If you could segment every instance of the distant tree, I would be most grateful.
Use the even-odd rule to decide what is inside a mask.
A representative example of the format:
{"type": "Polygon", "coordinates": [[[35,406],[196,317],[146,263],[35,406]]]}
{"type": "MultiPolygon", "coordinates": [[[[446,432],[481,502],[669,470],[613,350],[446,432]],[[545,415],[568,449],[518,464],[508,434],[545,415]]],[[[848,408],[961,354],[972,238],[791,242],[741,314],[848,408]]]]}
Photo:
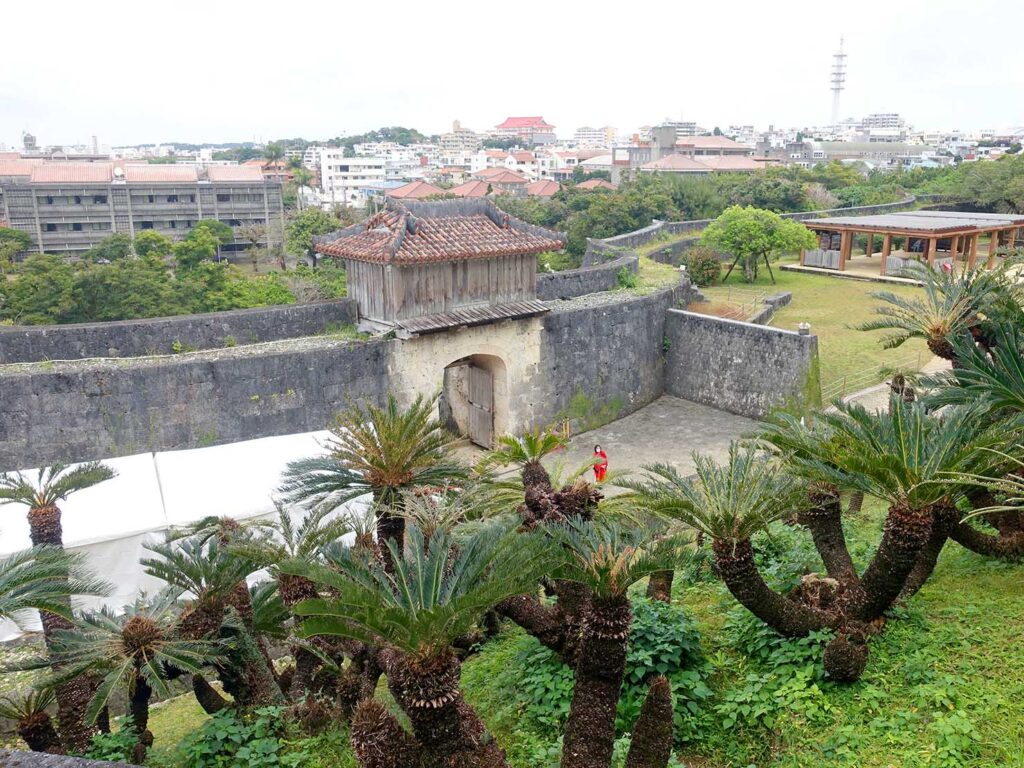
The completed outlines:
{"type": "Polygon", "coordinates": [[[27,233],[17,230],[4,227],[0,227],[0,269],[12,263],[15,256],[19,253],[28,249],[31,245],[31,238],[27,233]]]}
{"type": "Polygon", "coordinates": [[[197,230],[205,228],[217,239],[220,245],[226,245],[234,242],[234,230],[227,224],[216,219],[203,219],[196,222],[192,230],[187,237],[192,237],[197,230]]]}
{"type": "Polygon", "coordinates": [[[715,126],[713,130],[713,134],[711,135],[718,136],[722,136],[723,134],[722,130],[717,126],[715,126]]]}
{"type": "Polygon", "coordinates": [[[482,147],[486,149],[507,150],[519,145],[521,140],[516,137],[510,137],[508,138],[487,138],[482,141],[482,147]]]}
{"type": "Polygon", "coordinates": [[[248,244],[246,250],[250,257],[253,273],[259,272],[258,268],[259,260],[266,255],[267,250],[263,245],[267,240],[267,228],[262,225],[248,225],[243,227],[239,230],[239,234],[242,240],[248,244]]]}
{"type": "Polygon", "coordinates": [[[214,261],[217,256],[219,246],[221,242],[210,228],[197,225],[186,238],[173,246],[173,255],[178,271],[186,271],[196,268],[202,261],[214,261]]]}
{"type": "Polygon", "coordinates": [[[832,160],[827,163],[818,163],[811,171],[811,180],[821,183],[830,190],[864,183],[864,177],[855,166],[843,163],[837,160],[832,160]]]}
{"type": "Polygon", "coordinates": [[[72,293],[73,303],[63,317],[63,322],[100,322],[135,318],[169,316],[180,313],[182,309],[175,292],[175,285],[169,278],[167,266],[161,256],[151,255],[146,257],[122,259],[107,265],[95,265],[77,274],[72,293]]]}
{"type": "Polygon", "coordinates": [[[75,268],[58,256],[47,254],[33,254],[17,267],[15,280],[5,282],[0,288],[3,292],[2,316],[19,324],[45,324],[62,322],[73,305],[73,291],[75,280],[75,268]]]}
{"type": "Polygon", "coordinates": [[[83,260],[97,263],[114,262],[128,257],[132,252],[132,241],[130,235],[118,233],[108,236],[87,251],[83,256],[83,260]]]}
{"type": "Polygon", "coordinates": [[[285,230],[285,243],[287,252],[298,258],[310,258],[313,253],[313,236],[322,235],[343,228],[343,223],[336,217],[318,208],[312,208],[295,215],[287,224],[285,230]]]}
{"type": "MultiPolygon", "coordinates": [[[[783,218],[773,212],[751,207],[730,206],[704,230],[701,239],[702,244],[732,255],[742,264],[746,280],[751,283],[757,278],[759,261],[763,260],[770,270],[769,261],[786,251],[815,247],[815,236],[801,223],[783,218]]],[[[723,280],[728,278],[731,267],[723,280]]]]}
{"type": "Polygon", "coordinates": [[[135,253],[141,258],[153,257],[159,259],[166,259],[172,254],[173,242],[167,237],[157,232],[150,230],[139,232],[133,242],[135,253]]]}
{"type": "Polygon", "coordinates": [[[281,143],[277,142],[270,142],[264,147],[263,156],[266,166],[273,166],[275,163],[283,158],[285,150],[281,143]]]}

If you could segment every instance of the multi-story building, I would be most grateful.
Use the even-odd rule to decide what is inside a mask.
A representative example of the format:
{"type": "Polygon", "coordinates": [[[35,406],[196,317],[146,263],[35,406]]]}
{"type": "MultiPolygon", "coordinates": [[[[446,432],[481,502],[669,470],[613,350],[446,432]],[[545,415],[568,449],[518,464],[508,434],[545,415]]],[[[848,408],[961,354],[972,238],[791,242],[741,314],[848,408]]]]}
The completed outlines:
{"type": "Polygon", "coordinates": [[[441,153],[445,158],[452,157],[461,157],[473,154],[481,148],[482,138],[472,130],[463,127],[459,120],[454,120],[451,131],[440,135],[440,147],[441,153]]]}
{"type": "MultiPolygon", "coordinates": [[[[13,228],[27,233],[32,239],[31,251],[78,255],[113,233],[122,233],[133,237],[141,231],[150,230],[181,240],[200,219],[217,219],[237,230],[256,225],[264,227],[266,246],[281,245],[284,222],[281,183],[265,179],[258,168],[239,166],[211,166],[205,169],[175,164],[145,165],[0,159],[0,216],[13,228]]],[[[240,240],[221,249],[226,252],[247,248],[248,242],[240,240]]]]}
{"type": "Polygon", "coordinates": [[[579,147],[585,149],[606,149],[611,148],[615,144],[617,133],[616,129],[610,126],[606,126],[599,128],[594,128],[585,126],[577,129],[574,135],[574,143],[579,147]]]}
{"type": "Polygon", "coordinates": [[[498,125],[491,131],[491,135],[501,138],[515,138],[528,145],[538,145],[552,144],[556,142],[555,126],[546,123],[542,117],[509,117],[502,123],[498,125]]]}
{"type": "Polygon", "coordinates": [[[778,160],[787,165],[796,165],[809,168],[818,164],[836,160],[844,162],[862,162],[868,167],[890,170],[902,167],[912,167],[935,158],[937,153],[933,147],[921,144],[910,144],[898,142],[851,142],[806,140],[789,142],[781,149],[759,145],[758,150],[764,152],[768,157],[778,160]]]}
{"type": "Polygon", "coordinates": [[[323,192],[322,198],[325,203],[333,205],[337,204],[358,207],[364,207],[370,197],[384,189],[387,178],[387,159],[372,156],[354,157],[345,157],[345,148],[323,148],[321,155],[321,185],[323,192]]]}

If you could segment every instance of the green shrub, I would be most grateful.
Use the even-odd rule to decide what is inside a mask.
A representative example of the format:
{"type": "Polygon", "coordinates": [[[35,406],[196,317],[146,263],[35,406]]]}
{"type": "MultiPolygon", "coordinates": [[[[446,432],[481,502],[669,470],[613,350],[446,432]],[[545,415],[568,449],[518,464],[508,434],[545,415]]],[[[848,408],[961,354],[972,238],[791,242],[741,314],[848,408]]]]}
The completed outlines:
{"type": "Polygon", "coordinates": [[[722,264],[716,253],[710,248],[703,246],[696,246],[685,252],[682,257],[681,263],[686,266],[687,273],[692,283],[698,286],[710,286],[719,280],[722,272],[722,264]]]}
{"type": "Polygon", "coordinates": [[[629,289],[637,287],[638,283],[638,279],[636,275],[630,271],[626,267],[622,267],[617,274],[617,280],[619,288],[629,289]]]}
{"type": "Polygon", "coordinates": [[[192,768],[285,768],[308,765],[311,757],[308,751],[294,746],[286,751],[286,732],[282,707],[266,707],[247,713],[225,710],[214,715],[198,730],[184,739],[179,746],[179,762],[192,768]]]}
{"type": "Polygon", "coordinates": [[[129,762],[132,758],[133,749],[137,742],[137,735],[132,729],[132,717],[126,717],[121,722],[118,730],[110,733],[98,733],[93,736],[90,746],[85,753],[85,757],[94,760],[116,762],[129,762]]]}

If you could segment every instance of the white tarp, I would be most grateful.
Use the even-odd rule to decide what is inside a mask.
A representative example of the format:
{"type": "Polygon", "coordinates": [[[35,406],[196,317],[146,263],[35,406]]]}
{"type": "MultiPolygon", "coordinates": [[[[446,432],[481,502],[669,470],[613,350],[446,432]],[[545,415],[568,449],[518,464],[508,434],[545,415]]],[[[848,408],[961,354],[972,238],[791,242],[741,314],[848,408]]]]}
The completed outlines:
{"type": "MultiPolygon", "coordinates": [[[[72,495],[61,507],[64,545],[68,550],[86,552],[88,566],[114,586],[114,594],[102,599],[83,599],[75,606],[90,607],[105,605],[118,608],[133,601],[141,591],[154,592],[163,584],[145,574],[138,560],[149,555],[143,545],[161,541],[168,527],[184,525],[212,515],[244,519],[274,514],[273,495],[288,461],[323,454],[327,431],[264,438],[208,448],[135,455],[106,461],[118,473],[115,478],[72,495]]],[[[31,543],[24,505],[0,504],[0,555],[30,547],[31,543]]],[[[0,642],[21,634],[14,622],[0,622],[0,642]]],[[[27,629],[38,629],[38,623],[22,622],[27,629]]],[[[25,475],[34,481],[37,470],[26,470],[25,475]]]]}

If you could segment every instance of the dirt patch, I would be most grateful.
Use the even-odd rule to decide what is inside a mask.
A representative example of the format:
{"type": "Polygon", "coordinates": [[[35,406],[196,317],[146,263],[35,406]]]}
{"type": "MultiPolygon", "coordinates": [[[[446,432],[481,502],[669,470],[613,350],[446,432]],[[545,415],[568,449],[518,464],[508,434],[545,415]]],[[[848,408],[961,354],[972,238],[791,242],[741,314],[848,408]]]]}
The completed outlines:
{"type": "Polygon", "coordinates": [[[753,315],[749,307],[727,302],[719,301],[700,301],[689,304],[686,311],[728,319],[742,321],[748,321],[753,315]]]}

